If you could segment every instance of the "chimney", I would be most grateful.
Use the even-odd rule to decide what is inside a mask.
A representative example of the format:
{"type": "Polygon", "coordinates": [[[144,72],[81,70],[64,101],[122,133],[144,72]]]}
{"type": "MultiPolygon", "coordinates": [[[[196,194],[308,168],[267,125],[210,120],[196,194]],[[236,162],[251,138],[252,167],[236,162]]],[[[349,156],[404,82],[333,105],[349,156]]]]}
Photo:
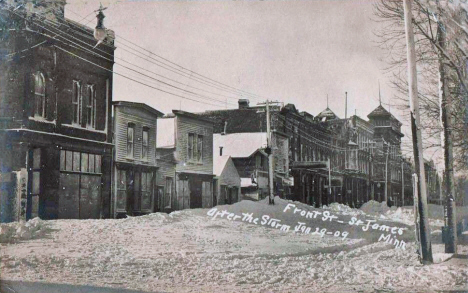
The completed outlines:
{"type": "Polygon", "coordinates": [[[222,130],[221,135],[225,135],[226,133],[227,125],[228,123],[225,119],[224,123],[223,132],[222,130]]]}
{"type": "Polygon", "coordinates": [[[249,100],[247,99],[239,99],[238,101],[238,105],[239,109],[245,109],[249,108],[249,100]]]}

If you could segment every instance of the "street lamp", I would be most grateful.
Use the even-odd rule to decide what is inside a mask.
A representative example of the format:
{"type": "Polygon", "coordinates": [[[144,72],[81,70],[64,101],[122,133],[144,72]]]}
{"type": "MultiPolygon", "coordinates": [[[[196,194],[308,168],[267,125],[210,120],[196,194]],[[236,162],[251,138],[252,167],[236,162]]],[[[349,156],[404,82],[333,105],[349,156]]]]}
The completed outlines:
{"type": "Polygon", "coordinates": [[[94,38],[98,41],[94,48],[95,48],[104,41],[107,36],[107,31],[105,27],[104,26],[103,21],[105,17],[104,13],[103,15],[103,10],[107,9],[102,6],[102,4],[100,4],[100,8],[97,10],[98,14],[96,15],[97,19],[97,24],[94,30],[94,38]]]}

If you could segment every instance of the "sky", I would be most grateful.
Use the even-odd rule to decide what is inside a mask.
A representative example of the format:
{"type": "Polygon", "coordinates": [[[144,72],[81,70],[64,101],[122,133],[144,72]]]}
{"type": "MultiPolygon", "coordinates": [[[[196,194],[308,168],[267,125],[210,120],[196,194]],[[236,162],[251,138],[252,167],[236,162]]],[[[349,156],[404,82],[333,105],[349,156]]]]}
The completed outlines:
{"type": "MultiPolygon", "coordinates": [[[[296,104],[297,108],[315,115],[327,107],[327,94],[330,108],[340,117],[344,116],[345,92],[348,91],[348,116],[356,111],[358,115],[365,116],[378,105],[378,84],[380,80],[383,102],[389,100],[394,95],[383,70],[385,53],[377,47],[374,32],[379,24],[372,20],[372,0],[341,0],[313,1],[134,1],[102,2],[106,8],[104,25],[115,32],[117,40],[121,37],[177,64],[229,86],[261,96],[258,100],[251,99],[251,104],[267,99],[296,104]]],[[[114,86],[114,100],[124,100],[144,102],[163,112],[179,109],[196,112],[211,109],[227,108],[225,95],[229,95],[227,107],[236,107],[236,98],[246,98],[234,93],[223,92],[175,74],[124,51],[125,47],[117,42],[116,56],[144,68],[186,84],[224,94],[218,96],[202,93],[220,100],[219,107],[184,100],[135,83],[115,75],[114,86]]],[[[99,7],[99,1],[69,0],[66,9],[66,17],[94,27],[96,22],[92,11],[99,7]]],[[[138,74],[128,71],[116,64],[115,71],[136,78],[138,74]]],[[[156,85],[155,81],[141,76],[142,81],[156,85]]],[[[187,93],[173,90],[183,95],[187,93]]],[[[193,88],[184,87],[187,91],[193,88]]]]}
{"type": "MultiPolygon", "coordinates": [[[[375,34],[381,24],[375,21],[373,5],[377,0],[337,0],[281,1],[277,0],[255,1],[222,1],[120,0],[102,0],[102,4],[106,7],[104,25],[116,33],[116,62],[114,71],[158,88],[204,102],[200,103],[177,97],[136,83],[114,74],[113,99],[143,102],[165,113],[178,109],[195,112],[217,109],[236,108],[238,98],[249,98],[252,105],[267,99],[294,104],[300,110],[316,115],[327,107],[327,95],[329,107],[342,119],[345,115],[345,92],[348,92],[348,116],[356,114],[364,118],[379,105],[379,82],[383,105],[388,109],[396,92],[391,87],[389,74],[385,70],[387,53],[376,45],[379,38],[375,34]],[[185,68],[228,86],[255,94],[256,98],[220,90],[169,71],[157,65],[160,60],[159,56],[185,68]],[[168,87],[149,78],[123,68],[121,64],[128,66],[127,61],[138,66],[137,71],[180,87],[183,91],[168,87]],[[129,54],[126,39],[145,49],[141,59],[129,54]],[[192,96],[186,91],[195,92],[215,101],[192,96]],[[176,80],[177,84],[165,78],[176,80]]],[[[99,0],[68,0],[65,12],[66,17],[94,27],[96,23],[94,10],[99,7],[99,0]]],[[[390,112],[400,119],[405,115],[393,107],[390,112]]],[[[404,124],[402,129],[407,141],[410,132],[410,128],[404,124]]]]}

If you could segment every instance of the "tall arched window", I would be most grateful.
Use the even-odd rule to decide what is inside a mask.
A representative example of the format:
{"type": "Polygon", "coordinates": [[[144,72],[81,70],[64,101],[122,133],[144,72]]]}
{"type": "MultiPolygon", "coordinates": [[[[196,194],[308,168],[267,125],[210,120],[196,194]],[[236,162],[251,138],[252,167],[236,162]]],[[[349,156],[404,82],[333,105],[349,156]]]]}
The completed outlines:
{"type": "Polygon", "coordinates": [[[34,116],[39,117],[45,117],[46,111],[46,105],[45,88],[46,88],[44,75],[42,73],[38,71],[34,76],[35,100],[34,98],[35,105],[34,116]]]}
{"type": "Polygon", "coordinates": [[[87,115],[86,123],[87,127],[96,128],[96,97],[95,86],[93,85],[87,85],[87,96],[86,107],[87,111],[86,115],[87,115]]]}

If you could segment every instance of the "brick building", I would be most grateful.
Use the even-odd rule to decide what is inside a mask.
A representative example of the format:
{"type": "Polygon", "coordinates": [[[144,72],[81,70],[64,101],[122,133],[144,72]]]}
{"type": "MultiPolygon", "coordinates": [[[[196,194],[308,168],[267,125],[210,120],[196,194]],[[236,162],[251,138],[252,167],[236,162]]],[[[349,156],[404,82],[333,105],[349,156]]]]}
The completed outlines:
{"type": "Polygon", "coordinates": [[[50,1],[38,4],[27,0],[13,3],[19,9],[13,10],[10,1],[2,2],[1,19],[8,19],[8,35],[2,30],[0,49],[6,57],[0,60],[0,123],[1,205],[1,221],[8,221],[39,216],[44,219],[67,218],[97,218],[110,216],[110,191],[112,148],[111,123],[112,79],[114,49],[112,31],[98,48],[107,54],[107,59],[97,58],[93,30],[64,18],[64,0],[50,1]],[[78,48],[69,41],[80,42],[85,49],[78,48]],[[60,25],[60,29],[49,23],[60,25]]]}

